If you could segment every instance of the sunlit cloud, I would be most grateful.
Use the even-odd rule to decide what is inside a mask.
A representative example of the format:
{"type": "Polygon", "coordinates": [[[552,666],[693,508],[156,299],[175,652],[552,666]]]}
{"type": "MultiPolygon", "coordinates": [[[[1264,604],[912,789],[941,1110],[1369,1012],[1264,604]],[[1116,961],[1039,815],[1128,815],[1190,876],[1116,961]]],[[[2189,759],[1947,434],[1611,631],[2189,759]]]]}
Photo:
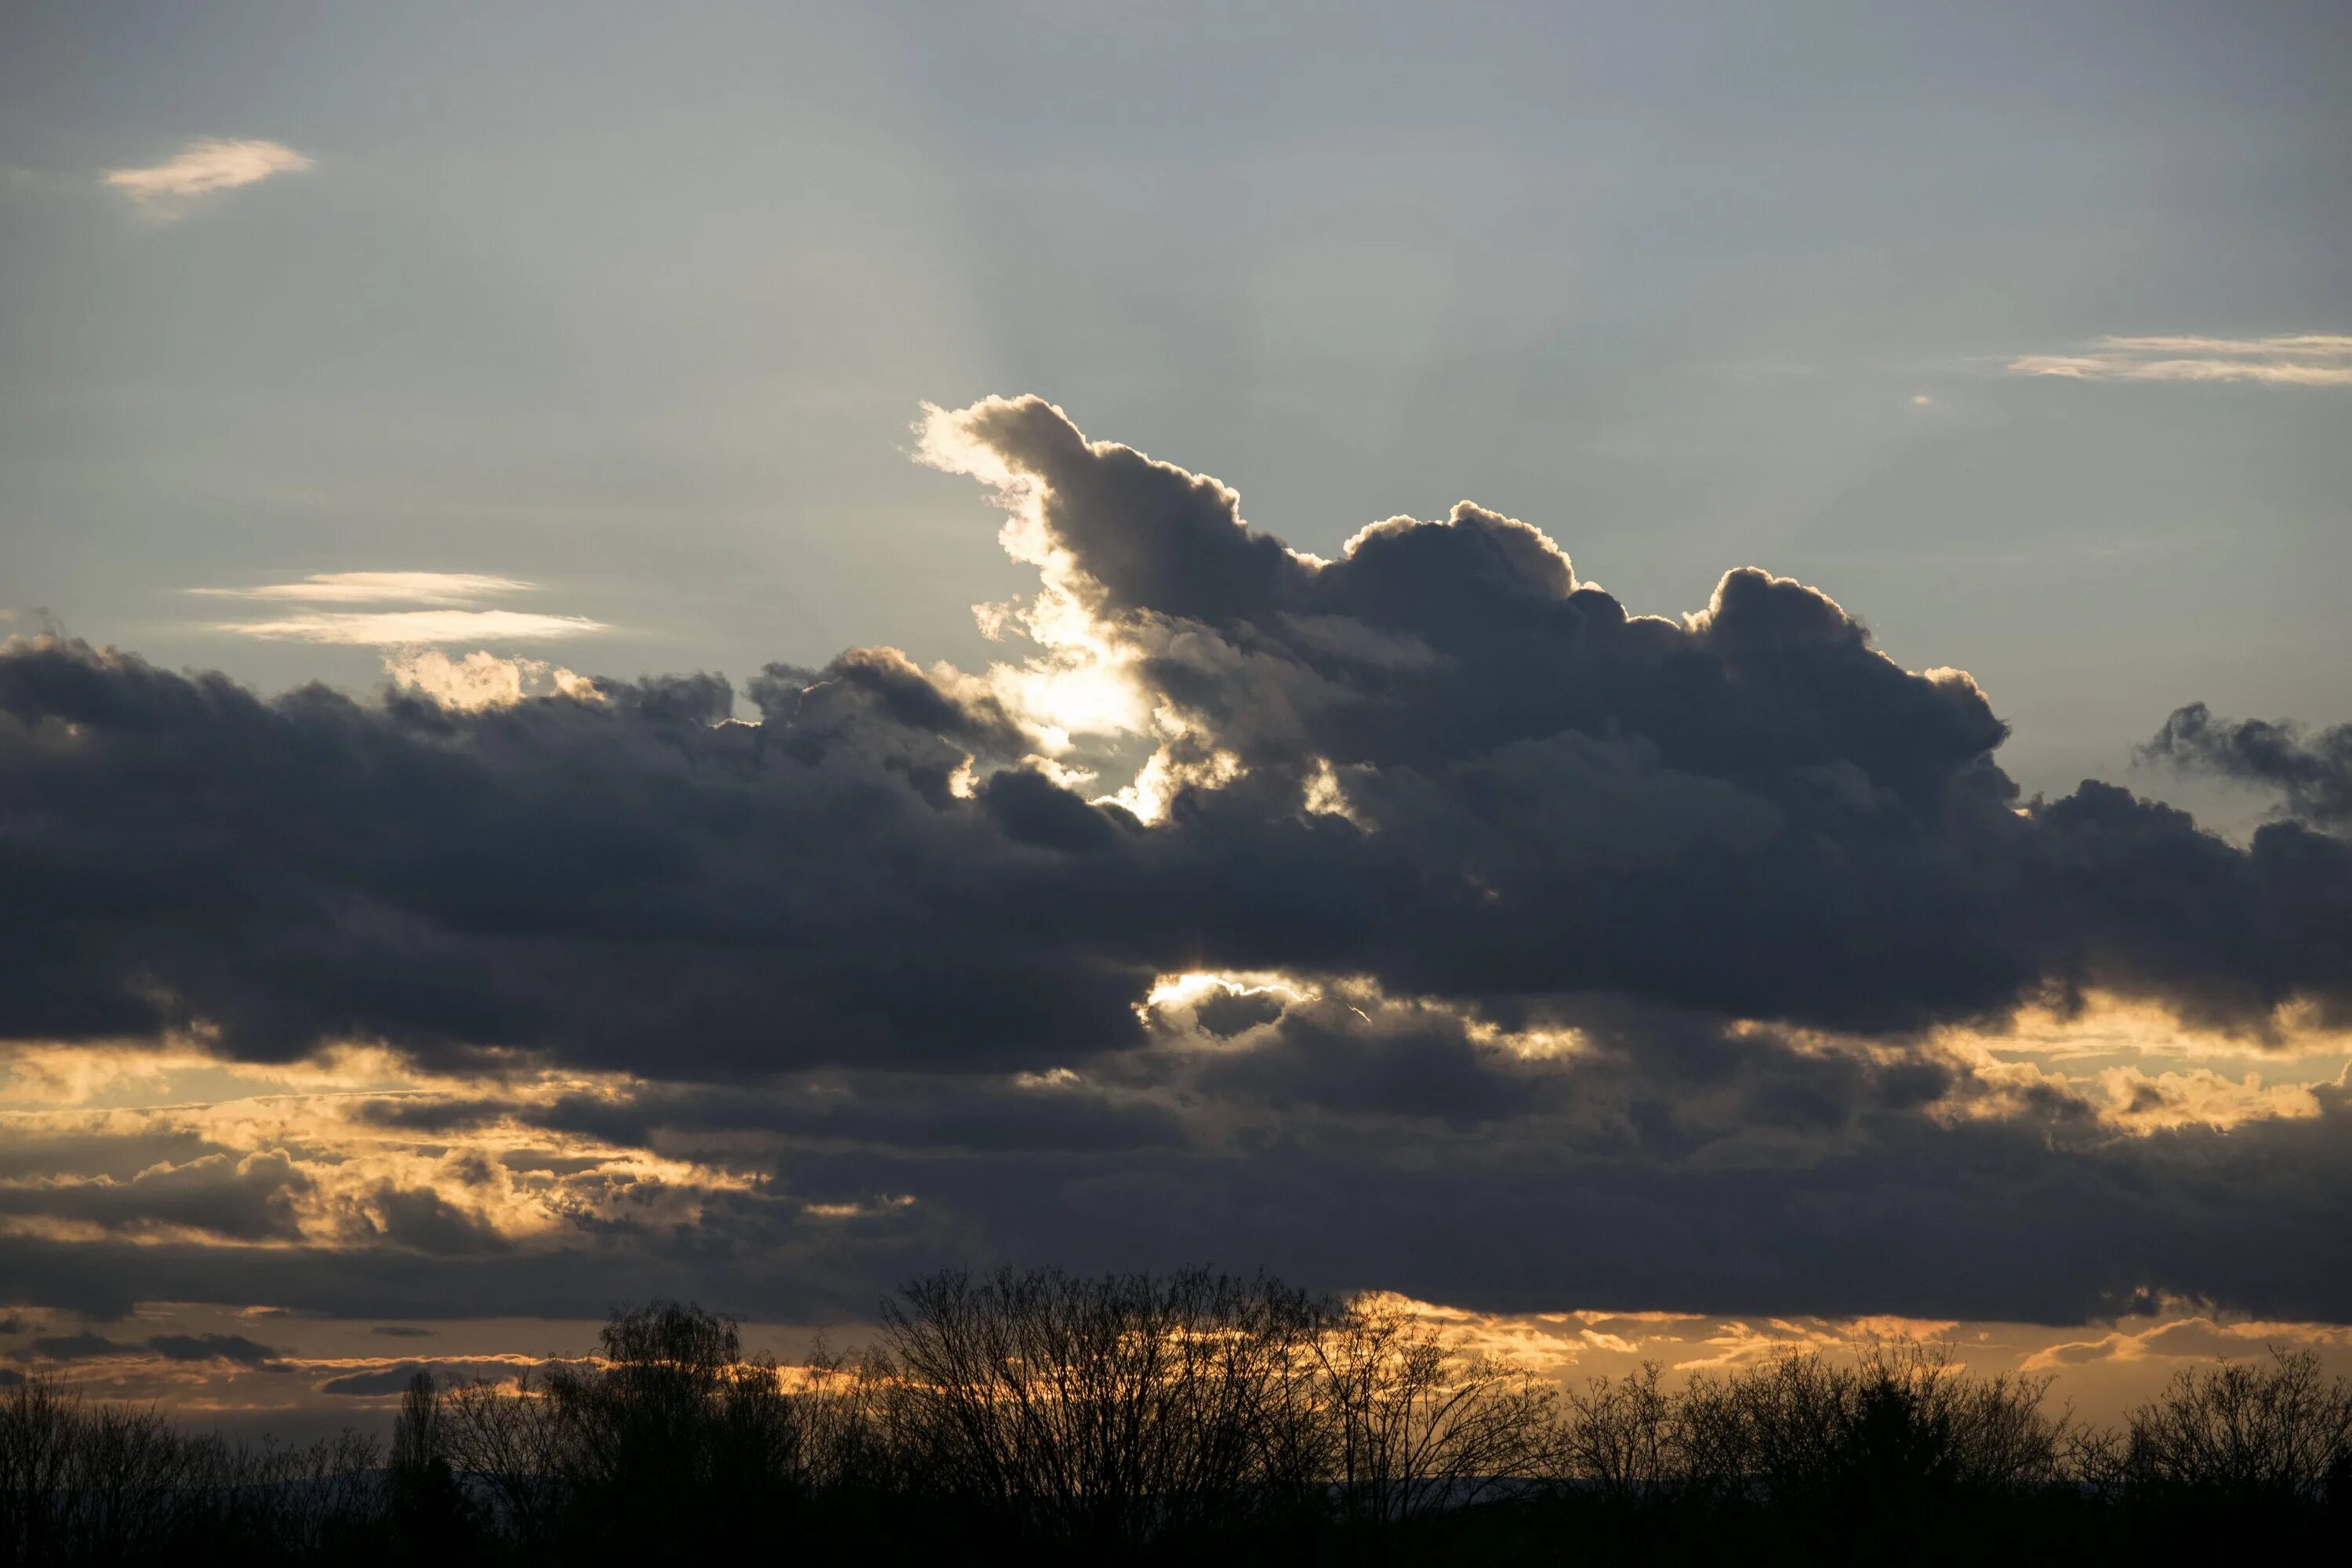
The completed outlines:
{"type": "Polygon", "coordinates": [[[2226,1129],[2250,1121],[2275,1117],[2309,1119],[2321,1115],[2322,1108],[2311,1086],[2298,1083],[2264,1084],[2261,1074],[2249,1072],[2235,1079],[2206,1068],[2151,1074],[2136,1066],[2108,1068],[2098,1075],[2097,1082],[2105,1098],[2102,1118],[2115,1124],[2141,1131],[2198,1125],[2226,1129]]]}
{"type": "Polygon", "coordinates": [[[10,1049],[0,1102],[0,1145],[41,1152],[47,1172],[0,1175],[0,1234],[66,1241],[172,1242],[220,1248],[379,1247],[445,1257],[576,1245],[583,1219],[640,1226],[694,1224],[712,1194],[749,1191],[756,1178],[722,1162],[665,1154],[638,1144],[535,1125],[534,1115],[557,1103],[612,1102],[637,1087],[625,1076],[533,1071],[518,1065],[493,1077],[429,1073],[373,1047],[347,1047],[297,1063],[222,1065],[175,1047],[106,1051],[112,1071],[84,1073],[73,1058],[95,1054],[77,1047],[28,1046],[10,1049]]]}
{"type": "Polygon", "coordinates": [[[313,613],[255,621],[216,623],[209,629],[251,638],[343,646],[404,647],[458,642],[528,642],[562,639],[608,630],[607,624],[586,617],[499,610],[424,610],[378,613],[313,613]]]}
{"type": "Polygon", "coordinates": [[[2008,361],[2010,373],[2042,377],[2090,381],[2246,383],[2305,386],[2352,385],[2352,336],[2306,333],[2242,339],[2184,335],[2104,336],[2077,353],[2023,354],[2008,361]]]}
{"type": "Polygon", "coordinates": [[[2021,1361],[2023,1371],[2049,1370],[2106,1362],[2163,1361],[2171,1363],[2260,1358],[2273,1349],[2302,1348],[2340,1352],[2352,1345],[2352,1328],[2322,1323],[2260,1321],[2227,1321],[2199,1315],[2166,1318],[2141,1328],[2119,1327],[2095,1339],[2064,1341],[2037,1350],[2021,1361]]]}
{"type": "MultiPolygon", "coordinates": [[[[414,571],[326,573],[243,587],[205,586],[187,590],[193,596],[304,605],[267,618],[211,623],[208,630],[259,639],[413,649],[456,642],[534,642],[572,637],[609,629],[606,624],[585,616],[470,607],[484,599],[531,591],[537,584],[492,574],[414,571]],[[402,604],[415,608],[362,611],[315,607],[355,604],[402,604]]],[[[496,706],[547,688],[581,696],[589,685],[568,670],[553,671],[534,660],[505,660],[483,651],[456,661],[437,654],[386,661],[394,682],[460,709],[496,706]]]]}
{"type": "Polygon", "coordinates": [[[1138,641],[1136,628],[1095,612],[1088,578],[1075,555],[1055,541],[1045,513],[1051,493],[1043,479],[1015,468],[978,433],[976,421],[991,405],[951,411],[928,404],[918,426],[917,459],[930,468],[978,479],[1009,517],[999,531],[999,544],[1013,561],[1038,568],[1040,586],[1030,597],[972,606],[980,627],[992,640],[1023,636],[1042,651],[1019,664],[997,662],[984,678],[987,687],[1028,733],[1044,759],[1061,759],[1089,741],[1140,736],[1159,742],[1127,784],[1093,797],[1096,804],[1115,804],[1147,823],[1158,822],[1179,790],[1220,788],[1245,773],[1237,755],[1209,742],[1192,716],[1154,699],[1141,678],[1141,665],[1156,650],[1138,641]]]}
{"type": "Polygon", "coordinates": [[[2289,353],[2326,357],[2352,357],[2352,335],[2330,334],[2285,334],[2256,339],[2232,339],[2196,336],[2112,336],[2099,340],[2101,346],[2111,350],[2160,353],[2221,355],[2259,355],[2289,353]]]}
{"type": "Polygon", "coordinates": [[[314,160],[280,143],[260,139],[236,140],[207,138],[189,142],[171,159],[157,165],[107,171],[103,183],[143,205],[185,200],[257,183],[277,174],[304,171],[313,167],[314,160]]]}
{"type": "Polygon", "coordinates": [[[455,659],[438,648],[406,649],[385,658],[385,669],[396,687],[427,697],[445,708],[467,712],[511,706],[533,696],[556,695],[593,701],[601,696],[593,679],[546,661],[517,657],[503,658],[482,649],[455,659]]]}
{"type": "Polygon", "coordinates": [[[243,587],[199,587],[187,590],[192,595],[242,600],[327,604],[400,603],[425,605],[460,605],[484,598],[528,591],[536,585],[527,581],[482,574],[397,571],[314,574],[296,580],[243,587]]]}

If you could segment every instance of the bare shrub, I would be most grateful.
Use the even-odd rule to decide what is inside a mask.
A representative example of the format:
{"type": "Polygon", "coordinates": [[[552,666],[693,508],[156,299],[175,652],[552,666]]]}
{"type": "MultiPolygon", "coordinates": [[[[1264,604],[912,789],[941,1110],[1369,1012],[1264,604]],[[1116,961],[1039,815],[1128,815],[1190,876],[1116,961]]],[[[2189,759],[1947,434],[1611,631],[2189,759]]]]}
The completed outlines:
{"type": "Polygon", "coordinates": [[[1157,1539],[1229,1528],[1249,1514],[1294,1500],[1312,1484],[1319,1454],[1301,1398],[1316,1312],[1304,1295],[1265,1280],[1245,1281],[1201,1270],[1089,1279],[1007,1269],[982,1280],[953,1271],[912,1283],[882,1310],[881,1342],[889,1384],[883,1408],[893,1442],[928,1484],[1004,1521],[1030,1539],[1128,1551],[1157,1539]]]}
{"type": "Polygon", "coordinates": [[[2268,1364],[2239,1363],[2181,1370],[2158,1398],[2132,1411],[2122,1447],[2119,1480],[2130,1491],[2160,1498],[2249,1504],[2331,1501],[2331,1491],[2352,1478],[2352,1385],[2341,1377],[2326,1378],[2315,1352],[2287,1352],[2274,1350],[2268,1364]]]}
{"type": "Polygon", "coordinates": [[[492,1529],[533,1552],[557,1538],[564,1518],[563,1457],[554,1409],[525,1373],[511,1389],[481,1380],[443,1393],[436,1401],[436,1436],[450,1468],[485,1494],[492,1529]]]}
{"type": "Polygon", "coordinates": [[[382,1521],[377,1446],[352,1433],[306,1447],[231,1444],[215,1436],[184,1436],[153,1409],[89,1404],[48,1377],[33,1376],[0,1394],[0,1564],[183,1562],[238,1545],[254,1556],[316,1557],[339,1552],[382,1521]]]}
{"type": "Polygon", "coordinates": [[[1619,1507],[1638,1506],[1710,1490],[1728,1467],[1711,1463],[1708,1453],[1694,1446],[1694,1435],[1706,1426],[1692,1422],[1690,1402],[1662,1388],[1662,1367],[1646,1362],[1639,1369],[1617,1378],[1600,1377],[1566,1394],[1554,1458],[1559,1477],[1586,1489],[1602,1503],[1619,1507]]]}
{"type": "Polygon", "coordinates": [[[1526,1371],[1467,1350],[1391,1303],[1369,1302],[1353,1307],[1324,1328],[1316,1340],[1318,1411],[1330,1431],[1331,1461],[1344,1517],[1377,1525],[1412,1523],[1514,1493],[1547,1465],[1556,1392],[1526,1371]]]}
{"type": "Polygon", "coordinates": [[[2056,1479],[2066,1421],[2042,1409],[2052,1380],[2046,1375],[1965,1373],[1949,1346],[1865,1344],[1856,1364],[1844,1367],[1811,1351],[1788,1353],[1722,1381],[1695,1380],[1692,1415],[1703,1431],[1693,1434],[1692,1445],[1731,1458],[1738,1471],[1769,1498],[1793,1500],[1862,1495],[1879,1497],[2043,1483],[2056,1479]]]}

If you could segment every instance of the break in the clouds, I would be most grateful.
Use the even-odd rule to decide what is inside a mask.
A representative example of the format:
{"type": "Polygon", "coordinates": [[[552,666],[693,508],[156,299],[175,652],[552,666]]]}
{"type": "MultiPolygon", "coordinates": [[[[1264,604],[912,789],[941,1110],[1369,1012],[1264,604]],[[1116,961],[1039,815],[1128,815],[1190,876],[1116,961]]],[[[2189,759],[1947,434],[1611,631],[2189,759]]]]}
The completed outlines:
{"type": "Polygon", "coordinates": [[[313,167],[313,159],[280,143],[269,140],[205,138],[190,141],[173,157],[155,165],[113,169],[104,174],[105,184],[142,205],[176,203],[251,184],[278,174],[305,171],[313,167]]]}
{"type": "Polygon", "coordinates": [[[779,1315],[855,1310],[882,1283],[939,1262],[1052,1258],[1085,1268],[1208,1260],[1500,1310],[1569,1307],[2074,1321],[2180,1297],[2283,1317],[2352,1319],[2352,1242],[2338,1221],[2352,1142],[2341,1034],[2352,1021],[2352,851],[2306,776],[2332,741],[2215,748],[2210,723],[2176,716],[2166,753],[2273,783],[2291,809],[2239,845],[2110,783],[2025,798],[2001,769],[1995,700],[1960,670],[1901,668],[1843,606],[1801,583],[1741,565],[1675,616],[1638,615],[1583,577],[1552,532],[1474,505],[1370,523],[1326,561],[1248,525],[1225,485],[1083,434],[1058,408],[1029,397],[929,415],[921,455],[990,488],[1036,591],[985,611],[1008,657],[978,673],[855,647],[821,668],[537,687],[489,662],[447,660],[366,700],[312,685],[278,698],[52,637],[17,639],[0,658],[0,846],[24,918],[0,955],[0,1037],[22,1041],[24,1171],[0,1175],[0,1269],[33,1299],[114,1311],[139,1299],[268,1300],[348,1315],[542,1314],[666,1289],[779,1315]],[[2084,1060],[1999,1046],[2032,1019],[2149,1042],[2084,1060]],[[205,1070],[275,1083],[235,1110],[173,1108],[169,1075],[205,1070]]]}
{"type": "Polygon", "coordinates": [[[2008,361],[2007,369],[2013,374],[2087,381],[2253,383],[2289,386],[2330,387],[2352,385],[2352,335],[2303,333],[2246,339],[2184,335],[2109,336],[2072,353],[2023,354],[2008,361]]]}

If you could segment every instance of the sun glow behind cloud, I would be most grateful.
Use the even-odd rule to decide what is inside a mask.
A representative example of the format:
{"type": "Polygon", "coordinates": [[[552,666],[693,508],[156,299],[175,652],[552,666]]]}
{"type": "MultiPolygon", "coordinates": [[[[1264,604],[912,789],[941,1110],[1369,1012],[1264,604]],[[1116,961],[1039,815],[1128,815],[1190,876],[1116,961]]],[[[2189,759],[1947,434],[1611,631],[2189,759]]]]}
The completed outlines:
{"type": "MultiPolygon", "coordinates": [[[[918,426],[917,458],[928,467],[979,479],[1008,516],[997,538],[1012,560],[1038,568],[1041,584],[1031,596],[972,606],[979,626],[992,641],[1019,635],[1041,650],[1024,661],[993,663],[983,679],[991,690],[1031,736],[1041,758],[1055,764],[1054,773],[1066,780],[1092,780],[1097,769],[1067,767],[1072,752],[1101,751],[1101,742],[1145,735],[1170,723],[1134,669],[1141,652],[1117,637],[1115,627],[1090,613],[1079,587],[1084,578],[1075,559],[1054,543],[1043,516],[1045,486],[1034,477],[1015,471],[992,447],[971,436],[961,424],[962,413],[928,405],[918,426]]],[[[1146,799],[1139,777],[1113,795],[1148,819],[1160,798],[1155,791],[1146,799]]]]}
{"type": "MultiPolygon", "coordinates": [[[[984,678],[987,687],[1032,736],[1043,771],[1065,784],[1091,782],[1112,763],[1135,769],[1126,784],[1093,797],[1097,804],[1117,805],[1148,825],[1161,819],[1179,791],[1220,788],[1244,775],[1238,754],[1217,742],[1205,722],[1151,692],[1139,669],[1155,650],[1132,623],[1095,612],[1090,581],[1076,558],[1055,541],[1044,512],[1051,494],[1044,479],[1017,468],[973,431],[971,422],[988,405],[950,411],[928,404],[917,426],[917,458],[927,466],[978,479],[1008,516],[998,540],[1011,559],[1039,570],[1039,588],[1031,596],[972,606],[981,629],[993,640],[1020,635],[1041,650],[1024,661],[994,663],[984,678]],[[1131,757],[1138,742],[1152,745],[1138,765],[1131,757]]],[[[1344,797],[1327,767],[1318,777],[1311,810],[1346,816],[1344,797]]],[[[1311,567],[1324,564],[1318,558],[1289,551],[1291,557],[1311,567]]]]}

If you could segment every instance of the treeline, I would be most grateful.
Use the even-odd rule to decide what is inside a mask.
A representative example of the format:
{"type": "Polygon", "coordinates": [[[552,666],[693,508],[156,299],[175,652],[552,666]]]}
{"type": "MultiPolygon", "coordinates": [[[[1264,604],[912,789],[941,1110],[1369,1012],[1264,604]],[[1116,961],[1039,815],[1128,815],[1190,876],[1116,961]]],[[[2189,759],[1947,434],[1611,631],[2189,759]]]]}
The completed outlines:
{"type": "Polygon", "coordinates": [[[1384,1305],[1328,1303],[1272,1281],[1190,1273],[1097,1279],[1011,1272],[933,1276],[887,1302],[872,1345],[798,1369],[744,1353],[733,1321],[664,1301],[610,1321],[596,1356],[513,1384],[411,1383],[388,1450],[357,1435],[300,1449],[247,1446],[181,1432],[154,1412],[82,1403],[39,1377],[0,1393],[0,1563],[33,1564],[169,1563],[503,1563],[973,1561],[1312,1563],[1911,1563],[2172,1561],[2210,1553],[2352,1561],[2352,1389],[2307,1353],[2186,1371],[2117,1431],[2084,1427],[2050,1405],[2048,1377],[1968,1373],[1943,1349],[1868,1344],[1849,1363],[1804,1352],[1667,1387],[1655,1367],[1564,1392],[1384,1305]]]}

